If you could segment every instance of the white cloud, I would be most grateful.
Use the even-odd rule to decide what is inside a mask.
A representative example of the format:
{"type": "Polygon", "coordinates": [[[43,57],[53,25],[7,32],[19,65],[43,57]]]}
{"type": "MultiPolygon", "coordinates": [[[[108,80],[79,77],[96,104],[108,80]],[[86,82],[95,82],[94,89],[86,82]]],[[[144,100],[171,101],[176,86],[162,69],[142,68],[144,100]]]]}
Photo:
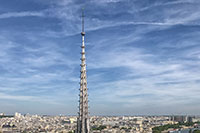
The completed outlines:
{"type": "Polygon", "coordinates": [[[31,99],[31,101],[38,98],[31,96],[23,96],[9,95],[4,93],[0,93],[0,99],[5,99],[18,100],[22,100],[22,101],[26,100],[30,101],[31,99]]]}
{"type": "Polygon", "coordinates": [[[122,0],[91,0],[92,2],[101,3],[114,3],[124,1],[122,0]]]}
{"type": "MultiPolygon", "coordinates": [[[[132,46],[131,48],[124,45],[123,41],[119,41],[124,37],[119,37],[115,39],[115,43],[109,41],[109,39],[105,39],[103,42],[99,41],[94,44],[102,47],[93,49],[92,55],[89,59],[88,68],[100,70],[109,68],[109,70],[114,69],[119,67],[128,72],[124,76],[122,72],[118,74],[119,78],[122,76],[124,78],[114,81],[107,81],[106,83],[102,83],[104,76],[104,71],[100,74],[94,75],[91,77],[89,77],[89,82],[91,79],[93,89],[91,91],[99,96],[92,97],[92,100],[99,101],[103,100],[104,102],[113,103],[120,103],[122,106],[129,103],[128,107],[129,106],[144,106],[147,104],[161,104],[166,107],[176,104],[184,105],[184,104],[198,100],[200,100],[198,96],[200,92],[198,91],[199,85],[196,81],[200,80],[200,72],[192,70],[199,66],[197,61],[190,61],[189,64],[187,62],[179,60],[180,56],[183,58],[196,52],[192,51],[194,50],[185,53],[184,55],[180,55],[180,51],[177,51],[175,61],[168,60],[166,56],[164,61],[159,61],[160,56],[153,53],[150,54],[145,48],[136,48],[132,46]],[[110,44],[114,44],[112,48],[108,50],[104,51],[100,50],[108,46],[110,44]],[[184,101],[183,97],[187,97],[188,101],[184,101]],[[189,67],[189,65],[195,65],[194,68],[189,67]],[[172,104],[171,101],[175,101],[172,104]]],[[[130,35],[130,38],[125,38],[128,40],[138,35],[142,36],[143,28],[141,33],[130,35]]],[[[134,42],[138,42],[142,37],[137,40],[132,42],[134,45],[134,42]]],[[[163,43],[168,43],[163,40],[160,45],[163,43]]],[[[185,39],[182,40],[184,43],[185,39]]],[[[147,32],[149,31],[147,28],[147,32]]]]}
{"type": "Polygon", "coordinates": [[[0,19],[4,19],[14,17],[27,17],[31,16],[40,17],[44,17],[45,16],[44,12],[36,12],[26,11],[24,12],[11,12],[0,14],[0,19]]]}

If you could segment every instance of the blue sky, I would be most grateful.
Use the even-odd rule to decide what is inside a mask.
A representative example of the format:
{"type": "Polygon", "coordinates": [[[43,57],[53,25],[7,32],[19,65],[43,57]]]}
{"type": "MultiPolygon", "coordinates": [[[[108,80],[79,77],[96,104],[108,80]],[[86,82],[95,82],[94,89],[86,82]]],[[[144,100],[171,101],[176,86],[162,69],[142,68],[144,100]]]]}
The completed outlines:
{"type": "Polygon", "coordinates": [[[46,114],[55,115],[59,114],[72,115],[76,115],[78,110],[78,101],[80,68],[81,22],[80,18],[82,6],[85,8],[86,49],[87,53],[88,84],[91,115],[149,115],[172,114],[199,114],[200,106],[200,37],[200,2],[197,0],[0,0],[0,111],[9,114],[16,112],[36,114],[46,114]]]}

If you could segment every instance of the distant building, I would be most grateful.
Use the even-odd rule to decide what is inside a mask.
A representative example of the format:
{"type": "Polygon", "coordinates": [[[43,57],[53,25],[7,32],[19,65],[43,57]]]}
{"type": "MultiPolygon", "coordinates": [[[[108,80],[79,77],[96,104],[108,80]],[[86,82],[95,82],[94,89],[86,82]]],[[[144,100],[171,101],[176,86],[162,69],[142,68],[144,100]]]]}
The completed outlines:
{"type": "Polygon", "coordinates": [[[15,114],[15,118],[20,118],[25,117],[20,113],[16,112],[15,114]]]}
{"type": "Polygon", "coordinates": [[[78,120],[76,118],[70,118],[69,120],[71,125],[72,124],[74,123],[78,120]]]}
{"type": "Polygon", "coordinates": [[[173,131],[169,131],[169,133],[190,133],[190,129],[186,129],[184,130],[179,130],[173,131]]]}
{"type": "Polygon", "coordinates": [[[194,122],[200,122],[200,117],[196,117],[191,120],[194,122]]]}
{"type": "Polygon", "coordinates": [[[188,116],[187,121],[188,122],[190,123],[194,121],[192,120],[196,117],[192,116],[188,116]]]}
{"type": "Polygon", "coordinates": [[[4,113],[0,113],[0,116],[5,116],[5,114],[4,113]]]}
{"type": "Polygon", "coordinates": [[[187,116],[172,116],[173,118],[172,119],[177,122],[186,122],[187,120],[187,116]]]}

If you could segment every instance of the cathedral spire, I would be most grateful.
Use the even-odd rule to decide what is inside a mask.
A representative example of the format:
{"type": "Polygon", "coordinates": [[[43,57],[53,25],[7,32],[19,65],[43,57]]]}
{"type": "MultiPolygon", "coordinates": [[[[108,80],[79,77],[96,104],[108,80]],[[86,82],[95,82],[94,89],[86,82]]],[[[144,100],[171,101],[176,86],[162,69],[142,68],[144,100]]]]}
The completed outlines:
{"type": "Polygon", "coordinates": [[[80,86],[79,103],[79,112],[77,122],[77,133],[88,133],[90,132],[89,125],[89,120],[88,103],[88,94],[87,89],[88,91],[87,85],[87,81],[86,68],[86,64],[85,47],[85,43],[84,36],[85,38],[84,23],[84,10],[82,10],[82,31],[81,33],[82,37],[81,54],[81,63],[80,80],[80,86]]]}
{"type": "Polygon", "coordinates": [[[84,16],[85,18],[84,13],[84,7],[82,10],[82,32],[84,32],[84,16]]]}

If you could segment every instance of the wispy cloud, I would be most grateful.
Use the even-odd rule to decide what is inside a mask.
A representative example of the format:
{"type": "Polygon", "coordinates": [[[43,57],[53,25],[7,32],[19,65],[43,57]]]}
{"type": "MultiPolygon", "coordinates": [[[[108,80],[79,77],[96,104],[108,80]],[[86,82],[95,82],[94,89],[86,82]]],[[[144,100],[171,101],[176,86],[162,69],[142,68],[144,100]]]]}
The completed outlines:
{"type": "Polygon", "coordinates": [[[17,17],[32,17],[30,16],[35,17],[44,17],[45,16],[44,12],[36,12],[26,11],[24,12],[12,12],[0,14],[0,19],[3,19],[17,17]]]}
{"type": "Polygon", "coordinates": [[[23,100],[21,101],[28,100],[29,101],[30,100],[37,99],[35,97],[31,96],[15,96],[9,95],[2,93],[0,93],[1,100],[2,99],[6,99],[19,100],[23,100]]]}

